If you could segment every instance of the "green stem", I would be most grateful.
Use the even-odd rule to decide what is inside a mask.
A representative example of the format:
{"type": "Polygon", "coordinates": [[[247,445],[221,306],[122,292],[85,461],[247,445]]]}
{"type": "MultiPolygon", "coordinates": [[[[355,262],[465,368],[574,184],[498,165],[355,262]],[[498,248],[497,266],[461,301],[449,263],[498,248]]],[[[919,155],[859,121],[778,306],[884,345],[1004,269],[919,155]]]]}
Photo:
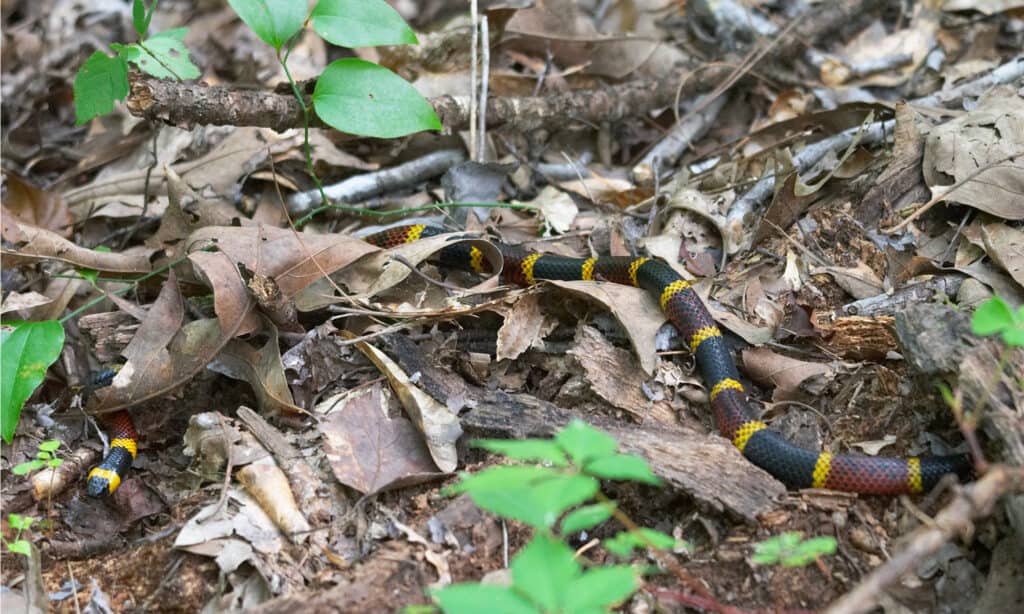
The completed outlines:
{"type": "MultiPolygon", "coordinates": [[[[87,310],[107,299],[110,294],[117,296],[125,294],[135,288],[138,284],[151,278],[163,274],[178,264],[188,259],[187,255],[169,262],[154,270],[134,280],[122,280],[129,284],[127,287],[116,290],[110,293],[100,290],[101,295],[91,300],[63,317],[59,320],[61,325],[87,310]]],[[[213,248],[207,248],[202,251],[209,251],[213,248]]]]}
{"type": "Polygon", "coordinates": [[[287,60],[291,52],[291,46],[286,51],[284,57],[278,56],[279,61],[289,82],[293,93],[299,103],[303,113],[304,153],[306,161],[308,173],[314,182],[320,194],[323,205],[327,205],[328,201],[322,183],[316,174],[313,165],[309,135],[309,115],[310,109],[292,76],[287,65],[287,60]]]}
{"type": "Polygon", "coordinates": [[[326,210],[338,210],[351,213],[371,215],[382,217],[448,208],[480,207],[481,208],[504,208],[537,211],[541,210],[538,206],[512,203],[437,203],[430,205],[400,209],[389,211],[382,211],[361,207],[328,204],[314,209],[296,221],[294,225],[298,228],[306,223],[314,216],[326,210]]]}

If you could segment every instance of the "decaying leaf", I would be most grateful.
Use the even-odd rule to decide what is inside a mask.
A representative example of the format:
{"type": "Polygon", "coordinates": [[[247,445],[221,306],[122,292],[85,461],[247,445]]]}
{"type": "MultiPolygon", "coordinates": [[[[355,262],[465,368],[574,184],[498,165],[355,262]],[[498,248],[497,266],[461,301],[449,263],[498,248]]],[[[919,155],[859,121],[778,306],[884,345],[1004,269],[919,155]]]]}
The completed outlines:
{"type": "Polygon", "coordinates": [[[799,399],[804,395],[803,391],[807,389],[806,381],[812,378],[825,378],[830,379],[836,375],[836,369],[828,364],[794,359],[777,353],[767,348],[751,348],[743,351],[743,362],[747,372],[752,378],[769,383],[775,388],[772,397],[773,401],[779,401],[799,399]]]}
{"type": "Polygon", "coordinates": [[[129,273],[144,273],[152,270],[147,250],[130,250],[122,252],[109,252],[97,251],[81,247],[65,239],[56,233],[24,223],[19,222],[11,215],[3,214],[3,238],[14,245],[10,247],[4,246],[0,251],[3,255],[5,267],[18,265],[22,263],[46,259],[58,260],[79,267],[93,269],[104,272],[129,273]]]}
{"type": "Polygon", "coordinates": [[[979,101],[979,106],[965,115],[938,126],[927,136],[923,167],[926,182],[931,189],[933,197],[942,197],[949,201],[961,203],[1009,220],[1024,220],[1024,102],[1014,90],[997,88],[979,101]],[[959,187],[952,187],[963,182],[959,187]]]}
{"type": "Polygon", "coordinates": [[[1003,224],[988,224],[983,226],[982,235],[986,251],[996,263],[1000,266],[1024,289],[1024,232],[1003,224]]]}
{"type": "Polygon", "coordinates": [[[14,216],[17,220],[38,228],[50,230],[65,238],[71,236],[73,219],[64,201],[59,194],[36,187],[15,173],[5,172],[6,193],[3,205],[6,212],[14,216]]]}
{"type": "Polygon", "coordinates": [[[253,388],[261,410],[266,414],[300,414],[305,412],[295,404],[286,379],[281,359],[277,329],[270,322],[265,322],[264,330],[267,334],[267,340],[258,350],[242,339],[233,339],[226,344],[209,368],[221,374],[248,382],[253,388]]]}
{"type": "Polygon", "coordinates": [[[552,319],[545,316],[541,310],[539,294],[534,292],[525,292],[518,295],[508,311],[498,332],[496,352],[496,359],[500,361],[504,359],[515,359],[550,332],[558,324],[552,319]]]}
{"type": "Polygon", "coordinates": [[[383,390],[378,384],[368,389],[336,395],[320,403],[314,411],[327,414],[318,426],[324,438],[324,447],[327,459],[336,478],[344,484],[364,494],[372,494],[385,489],[410,485],[444,475],[437,468],[419,430],[408,419],[388,417],[388,402],[383,390]]]}
{"type": "Polygon", "coordinates": [[[415,425],[423,434],[433,460],[439,469],[444,472],[452,472],[456,468],[458,460],[455,445],[462,432],[457,415],[412,383],[406,373],[384,353],[368,343],[361,342],[356,345],[387,377],[403,406],[415,425]]]}

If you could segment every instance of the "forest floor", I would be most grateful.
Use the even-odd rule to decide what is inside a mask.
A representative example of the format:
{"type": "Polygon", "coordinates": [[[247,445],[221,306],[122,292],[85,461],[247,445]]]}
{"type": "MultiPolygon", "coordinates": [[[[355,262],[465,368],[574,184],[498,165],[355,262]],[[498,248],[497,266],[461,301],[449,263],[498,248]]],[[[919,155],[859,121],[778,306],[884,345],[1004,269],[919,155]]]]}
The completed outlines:
{"type": "MultiPolygon", "coordinates": [[[[605,546],[624,526],[617,517],[565,537],[586,569],[627,563],[646,570],[622,612],[1011,612],[1024,605],[1024,38],[1024,2],[767,2],[390,1],[416,34],[418,45],[336,47],[308,24],[278,52],[225,2],[158,2],[119,99],[110,112],[84,118],[79,68],[138,39],[130,2],[21,1],[2,4],[3,323],[60,321],[59,355],[18,416],[4,409],[3,490],[2,598],[4,611],[115,612],[165,611],[390,612],[432,603],[431,591],[462,582],[509,582],[505,569],[536,531],[445,491],[460,478],[508,461],[470,444],[475,439],[549,438],[576,417],[614,436],[623,451],[643,457],[661,485],[604,480],[602,490],[631,522],[675,538],[677,547],[619,557],[605,546]],[[880,496],[787,487],[745,459],[714,427],[705,383],[688,346],[648,294],[607,280],[547,282],[523,288],[438,263],[436,254],[456,240],[494,259],[488,239],[561,256],[659,256],[692,284],[720,328],[760,418],[801,448],[891,457],[972,453],[978,480],[964,486],[949,478],[925,494],[880,496]],[[422,106],[396,85],[379,101],[332,114],[322,102],[328,70],[345,57],[378,63],[413,84],[422,106]],[[127,409],[140,436],[134,464],[112,495],[88,497],[85,476],[102,460],[109,418],[127,409]],[[792,566],[759,560],[757,547],[792,532],[835,546],[792,566]],[[438,227],[447,233],[383,250],[361,238],[404,223],[438,227]],[[972,313],[982,303],[1006,310],[1007,329],[980,330],[972,313]],[[442,128],[403,136],[407,118],[430,104],[442,128]],[[61,467],[15,475],[50,440],[61,467]],[[303,105],[317,107],[306,135],[303,105]],[[324,186],[332,206],[323,203],[310,169],[324,186]]],[[[3,386],[15,389],[21,362],[5,344],[3,386]]]]}

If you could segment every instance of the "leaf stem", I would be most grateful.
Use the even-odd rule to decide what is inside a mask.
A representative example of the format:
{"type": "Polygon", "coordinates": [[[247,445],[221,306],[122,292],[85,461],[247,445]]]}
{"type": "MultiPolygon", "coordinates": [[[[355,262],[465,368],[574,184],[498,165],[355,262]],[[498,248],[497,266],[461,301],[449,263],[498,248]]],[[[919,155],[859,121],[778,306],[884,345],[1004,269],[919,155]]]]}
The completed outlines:
{"type": "MultiPolygon", "coordinates": [[[[122,280],[130,285],[113,291],[109,293],[100,289],[101,295],[89,301],[61,318],[59,322],[63,324],[103,301],[110,295],[120,296],[130,291],[143,281],[162,274],[166,272],[175,266],[188,259],[188,254],[177,259],[173,260],[134,280],[122,280]]],[[[205,248],[201,251],[211,251],[213,248],[205,248]]]]}
{"type": "Polygon", "coordinates": [[[304,138],[303,147],[308,173],[319,191],[323,205],[327,205],[328,201],[321,181],[315,172],[313,165],[309,135],[309,117],[310,109],[292,76],[287,65],[287,60],[293,47],[288,46],[283,57],[278,52],[278,59],[290,84],[292,91],[298,102],[303,113],[303,134],[304,138]]]}

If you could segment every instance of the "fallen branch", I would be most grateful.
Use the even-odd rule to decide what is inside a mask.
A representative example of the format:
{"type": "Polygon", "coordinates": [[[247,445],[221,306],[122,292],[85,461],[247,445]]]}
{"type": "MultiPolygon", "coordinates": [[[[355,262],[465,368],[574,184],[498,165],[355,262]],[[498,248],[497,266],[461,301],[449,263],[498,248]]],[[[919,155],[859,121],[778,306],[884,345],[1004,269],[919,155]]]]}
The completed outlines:
{"type": "MultiPolygon", "coordinates": [[[[184,127],[202,124],[265,127],[281,132],[303,126],[303,112],[298,100],[292,94],[165,81],[134,73],[130,77],[131,90],[126,103],[131,114],[147,119],[184,127]]],[[[670,105],[676,96],[677,84],[698,67],[695,61],[666,75],[588,90],[581,90],[544,96],[518,97],[491,97],[486,102],[486,127],[491,128],[507,126],[526,131],[542,128],[562,128],[574,121],[584,124],[597,124],[641,116],[670,105]]],[[[850,19],[874,4],[876,0],[863,0],[855,3],[838,3],[820,8],[796,36],[790,35],[772,47],[763,59],[793,58],[801,53],[807,41],[818,40],[849,23],[850,19]]],[[[452,132],[469,128],[471,112],[469,96],[440,96],[430,100],[445,129],[452,132]]],[[[685,93],[687,97],[707,92],[720,82],[730,78],[734,71],[727,62],[702,70],[701,80],[688,83],[685,93]]],[[[309,126],[322,128],[326,126],[313,115],[309,126]]]]}
{"type": "Polygon", "coordinates": [[[982,479],[961,489],[953,501],[942,510],[929,525],[921,527],[911,534],[908,545],[884,564],[876,569],[854,589],[835,602],[826,610],[826,614],[851,614],[870,611],[876,607],[878,598],[882,591],[896,582],[928,556],[938,551],[945,543],[958,536],[970,536],[974,529],[973,522],[977,519],[987,517],[1003,495],[1015,492],[1024,492],[1024,469],[995,464],[982,479]]]}

